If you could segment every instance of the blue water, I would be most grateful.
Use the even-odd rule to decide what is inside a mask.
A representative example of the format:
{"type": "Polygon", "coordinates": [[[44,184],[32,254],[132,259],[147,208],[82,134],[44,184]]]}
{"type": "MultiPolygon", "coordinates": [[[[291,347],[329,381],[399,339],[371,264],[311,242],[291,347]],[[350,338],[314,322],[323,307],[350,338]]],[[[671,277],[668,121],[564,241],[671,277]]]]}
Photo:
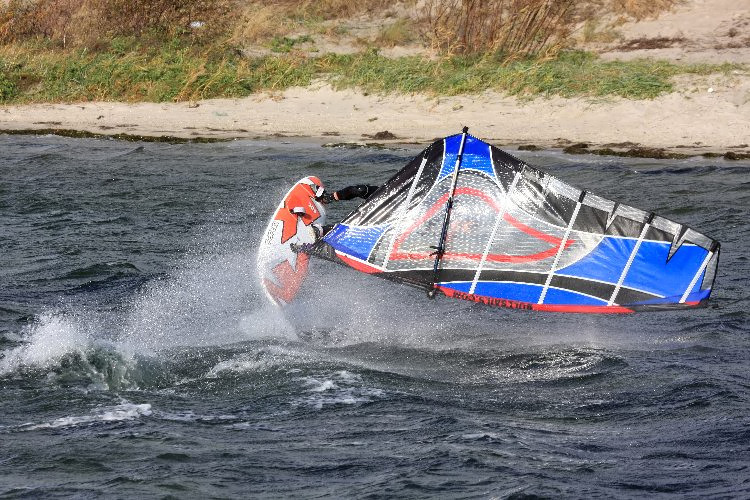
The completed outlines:
{"type": "MultiPolygon", "coordinates": [[[[706,309],[618,317],[550,314],[497,309],[448,299],[427,300],[423,293],[317,261],[299,301],[284,313],[269,305],[258,287],[254,259],[259,235],[283,192],[303,175],[316,174],[334,188],[360,182],[379,183],[401,168],[418,150],[330,149],[312,143],[247,141],[180,145],[0,135],[0,497],[73,497],[460,497],[721,497],[750,497],[750,282],[750,164],[711,159],[651,160],[518,152],[519,156],[582,188],[686,223],[722,241],[722,259],[711,305],[706,309]]],[[[355,206],[340,204],[329,214],[334,221],[355,206]]]]}

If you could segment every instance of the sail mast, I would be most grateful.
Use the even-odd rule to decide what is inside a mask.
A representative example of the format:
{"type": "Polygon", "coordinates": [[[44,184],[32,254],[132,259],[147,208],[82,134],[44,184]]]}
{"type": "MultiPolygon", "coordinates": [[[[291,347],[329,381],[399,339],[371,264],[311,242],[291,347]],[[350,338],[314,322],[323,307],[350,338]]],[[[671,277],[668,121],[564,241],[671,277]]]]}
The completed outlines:
{"type": "Polygon", "coordinates": [[[436,291],[436,284],[438,280],[440,263],[445,252],[445,245],[451,212],[454,200],[454,196],[458,178],[458,174],[462,160],[464,147],[468,131],[468,127],[463,127],[461,141],[453,172],[450,190],[450,194],[447,202],[442,227],[440,238],[437,246],[431,248],[435,249],[435,259],[433,269],[432,285],[428,293],[428,297],[434,298],[436,291]]]}

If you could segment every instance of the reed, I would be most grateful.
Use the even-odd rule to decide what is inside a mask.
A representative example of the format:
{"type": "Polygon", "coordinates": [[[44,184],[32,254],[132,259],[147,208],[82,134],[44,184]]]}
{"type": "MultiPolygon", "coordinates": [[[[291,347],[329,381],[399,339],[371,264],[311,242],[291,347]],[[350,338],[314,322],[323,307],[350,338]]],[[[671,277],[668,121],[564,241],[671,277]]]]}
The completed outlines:
{"type": "Polygon", "coordinates": [[[274,0],[265,3],[273,3],[286,8],[295,15],[303,17],[319,17],[325,19],[337,19],[384,10],[394,3],[393,1],[381,0],[274,0]]]}
{"type": "Polygon", "coordinates": [[[494,53],[499,55],[505,60],[533,56],[549,56],[561,50],[573,26],[574,0],[427,0],[423,8],[423,18],[428,29],[426,35],[433,47],[443,53],[456,54],[494,53]]]}

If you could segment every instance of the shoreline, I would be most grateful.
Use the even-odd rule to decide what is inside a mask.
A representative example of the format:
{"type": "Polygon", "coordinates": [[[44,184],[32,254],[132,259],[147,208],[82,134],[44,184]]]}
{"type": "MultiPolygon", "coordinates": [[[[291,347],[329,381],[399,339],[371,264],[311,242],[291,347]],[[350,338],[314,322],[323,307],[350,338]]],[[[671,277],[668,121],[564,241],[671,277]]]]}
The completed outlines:
{"type": "MultiPolygon", "coordinates": [[[[0,135],[54,135],[62,137],[128,141],[133,142],[155,142],[173,144],[198,143],[208,144],[238,140],[260,140],[287,139],[306,140],[318,144],[323,147],[364,148],[377,148],[386,149],[407,146],[428,146],[430,141],[425,142],[394,140],[379,142],[360,141],[338,142],[326,142],[320,137],[274,134],[266,136],[215,138],[203,137],[188,138],[171,136],[154,136],[119,133],[113,134],[96,133],[80,130],[51,128],[53,129],[0,129],[0,135]]],[[[685,149],[681,146],[670,148],[660,148],[646,147],[633,143],[593,145],[588,143],[574,143],[563,139],[564,142],[544,145],[532,144],[496,144],[500,147],[512,150],[527,151],[562,150],[563,153],[575,155],[583,154],[637,158],[664,159],[682,159],[698,157],[711,158],[721,158],[731,161],[750,160],[750,152],[727,151],[723,153],[711,151],[698,152],[694,149],[685,149]]]]}
{"type": "Polygon", "coordinates": [[[427,144],[437,138],[457,133],[466,124],[471,133],[499,146],[527,149],[562,149],[568,152],[661,158],[699,156],[724,156],[728,159],[750,159],[750,84],[743,80],[742,85],[727,85],[677,92],[649,100],[576,98],[568,99],[558,97],[521,100],[491,92],[473,96],[431,97],[420,95],[371,95],[353,90],[336,91],[325,84],[238,99],[214,99],[196,102],[154,103],[89,102],[69,104],[39,104],[0,106],[0,133],[48,134],[166,142],[210,142],[241,139],[306,138],[322,144],[396,146],[407,144],[427,144]]]}

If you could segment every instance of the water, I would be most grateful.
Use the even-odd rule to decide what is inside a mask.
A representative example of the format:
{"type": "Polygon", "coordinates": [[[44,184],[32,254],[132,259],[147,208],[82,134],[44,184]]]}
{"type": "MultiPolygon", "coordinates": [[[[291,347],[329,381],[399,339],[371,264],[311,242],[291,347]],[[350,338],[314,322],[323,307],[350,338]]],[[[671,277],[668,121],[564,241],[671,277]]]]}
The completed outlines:
{"type": "MultiPolygon", "coordinates": [[[[750,302],[747,291],[750,272],[750,165],[703,159],[664,161],[521,152],[523,158],[582,188],[685,222],[722,241],[722,261],[711,306],[701,310],[642,314],[622,317],[545,314],[497,309],[447,299],[428,301],[422,293],[319,261],[300,300],[284,314],[268,304],[258,287],[253,259],[258,237],[279,197],[298,178],[314,173],[335,187],[362,182],[379,183],[404,165],[417,150],[329,149],[307,143],[255,142],[173,145],[39,137],[0,137],[0,497],[18,497],[434,497],[745,497],[750,496],[750,302]]],[[[331,219],[341,218],[353,205],[339,204],[331,219]]]]}

